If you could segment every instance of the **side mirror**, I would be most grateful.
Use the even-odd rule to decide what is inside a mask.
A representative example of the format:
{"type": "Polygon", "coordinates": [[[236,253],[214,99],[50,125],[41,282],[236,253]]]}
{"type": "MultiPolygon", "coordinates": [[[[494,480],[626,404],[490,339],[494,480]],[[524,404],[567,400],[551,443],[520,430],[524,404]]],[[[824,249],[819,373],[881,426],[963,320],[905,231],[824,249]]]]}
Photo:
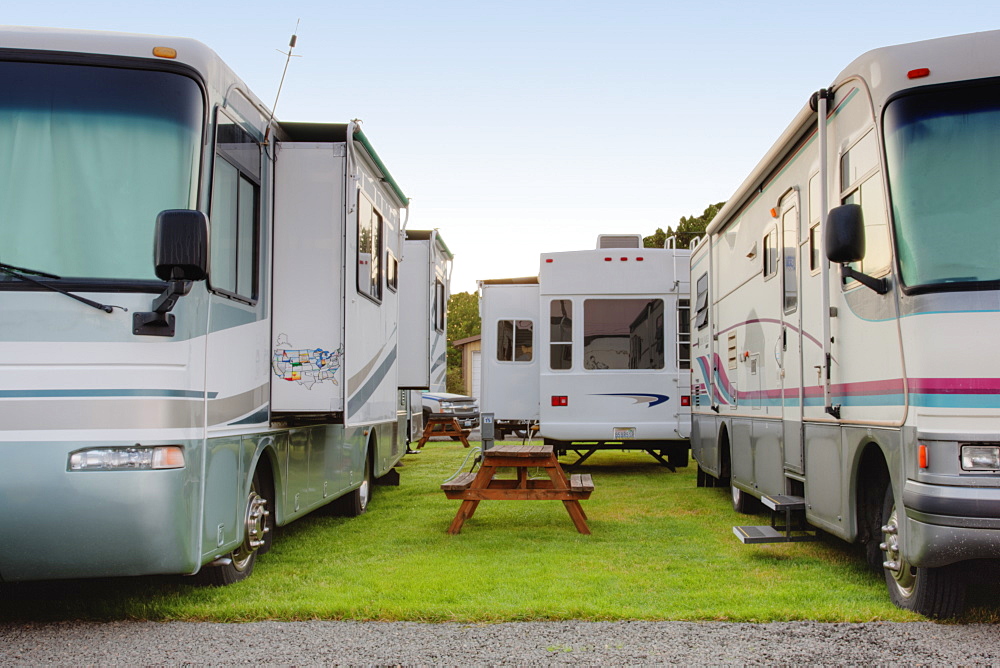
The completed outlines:
{"type": "Polygon", "coordinates": [[[192,210],[166,210],[157,215],[155,230],[153,258],[156,276],[165,281],[185,280],[190,281],[199,281],[207,279],[209,262],[209,227],[207,215],[203,212],[192,210]]]}
{"type": "Polygon", "coordinates": [[[827,259],[837,264],[856,262],[863,259],[866,251],[863,214],[860,205],[854,204],[846,204],[834,208],[828,213],[825,235],[825,244],[827,259]]]}

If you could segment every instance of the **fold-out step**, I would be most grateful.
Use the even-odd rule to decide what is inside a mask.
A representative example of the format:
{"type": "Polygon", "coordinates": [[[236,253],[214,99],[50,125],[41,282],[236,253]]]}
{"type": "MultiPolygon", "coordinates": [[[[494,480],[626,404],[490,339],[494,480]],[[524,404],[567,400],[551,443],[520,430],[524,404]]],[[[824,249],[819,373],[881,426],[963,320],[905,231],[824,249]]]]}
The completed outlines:
{"type": "Polygon", "coordinates": [[[745,544],[772,543],[787,542],[805,542],[818,540],[814,534],[793,534],[768,525],[761,526],[733,526],[734,534],[745,544]]]}
{"type": "Polygon", "coordinates": [[[787,510],[792,511],[805,510],[805,501],[803,497],[786,495],[763,495],[761,499],[762,504],[775,511],[783,511],[787,510]]]}

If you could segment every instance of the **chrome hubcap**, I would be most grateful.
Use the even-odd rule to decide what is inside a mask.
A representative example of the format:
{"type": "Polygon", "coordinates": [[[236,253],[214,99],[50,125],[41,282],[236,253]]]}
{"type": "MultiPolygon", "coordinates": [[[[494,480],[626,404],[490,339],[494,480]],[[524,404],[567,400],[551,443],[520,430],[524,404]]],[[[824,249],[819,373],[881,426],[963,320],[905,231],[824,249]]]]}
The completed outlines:
{"type": "Polygon", "coordinates": [[[256,490],[251,490],[248,500],[245,522],[245,536],[243,544],[233,553],[233,564],[236,570],[243,571],[249,564],[255,551],[266,543],[266,535],[271,529],[266,525],[269,515],[266,499],[257,494],[256,490]]]}
{"type": "Polygon", "coordinates": [[[883,542],[879,545],[885,556],[883,567],[891,573],[896,586],[901,594],[908,597],[912,594],[915,578],[914,570],[907,562],[902,552],[899,535],[898,514],[894,505],[888,521],[881,529],[883,534],[883,542]]]}

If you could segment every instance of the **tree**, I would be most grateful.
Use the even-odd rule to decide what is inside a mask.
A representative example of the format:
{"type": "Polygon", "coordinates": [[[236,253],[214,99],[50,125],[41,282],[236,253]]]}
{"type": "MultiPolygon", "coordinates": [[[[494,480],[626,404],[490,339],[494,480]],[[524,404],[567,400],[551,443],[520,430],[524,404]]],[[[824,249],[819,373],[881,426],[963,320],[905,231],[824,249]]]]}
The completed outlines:
{"type": "Polygon", "coordinates": [[[669,236],[676,236],[676,248],[689,248],[691,241],[695,238],[704,234],[706,228],[726,202],[720,202],[707,207],[701,216],[681,217],[676,229],[669,225],[665,233],[662,228],[657,228],[655,234],[643,238],[644,247],[653,248],[662,248],[669,236]]]}
{"type": "Polygon", "coordinates": [[[481,321],[479,313],[479,301],[477,293],[461,292],[450,296],[448,303],[447,326],[447,391],[463,394],[461,370],[462,366],[461,351],[452,345],[456,341],[480,334],[481,330],[481,321]]]}

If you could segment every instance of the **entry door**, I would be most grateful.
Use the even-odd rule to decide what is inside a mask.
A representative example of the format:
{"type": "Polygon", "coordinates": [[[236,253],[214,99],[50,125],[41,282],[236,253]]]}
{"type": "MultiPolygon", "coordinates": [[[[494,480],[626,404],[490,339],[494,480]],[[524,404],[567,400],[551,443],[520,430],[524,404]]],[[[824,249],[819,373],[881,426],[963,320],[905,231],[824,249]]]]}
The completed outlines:
{"type": "Polygon", "coordinates": [[[782,380],[782,413],[784,456],[785,467],[801,472],[803,463],[802,446],[803,391],[802,374],[802,334],[801,309],[799,303],[800,281],[800,241],[799,190],[795,188],[784,195],[779,204],[781,220],[782,256],[782,282],[781,301],[782,325],[779,360],[782,380]]]}

